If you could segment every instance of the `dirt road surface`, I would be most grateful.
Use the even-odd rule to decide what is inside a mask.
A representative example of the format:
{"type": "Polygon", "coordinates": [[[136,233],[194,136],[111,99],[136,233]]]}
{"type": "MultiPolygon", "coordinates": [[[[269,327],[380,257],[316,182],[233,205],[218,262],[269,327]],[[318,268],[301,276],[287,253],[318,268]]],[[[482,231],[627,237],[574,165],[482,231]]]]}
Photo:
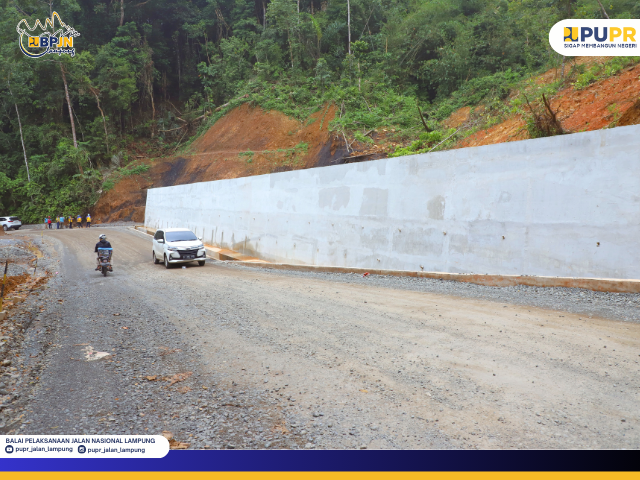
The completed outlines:
{"type": "Polygon", "coordinates": [[[44,232],[52,254],[61,263],[28,330],[23,362],[15,374],[29,375],[31,392],[22,397],[20,419],[8,426],[20,433],[81,433],[156,434],[168,430],[192,448],[360,448],[377,449],[470,448],[638,448],[640,444],[640,324],[484,299],[467,298],[371,284],[334,281],[326,275],[289,275],[282,272],[243,268],[216,261],[169,269],[151,262],[151,238],[130,229],[95,228],[44,232]],[[114,272],[105,278],[95,271],[93,247],[100,233],[106,233],[114,248],[114,272]],[[48,344],[43,355],[36,348],[48,344]]]}

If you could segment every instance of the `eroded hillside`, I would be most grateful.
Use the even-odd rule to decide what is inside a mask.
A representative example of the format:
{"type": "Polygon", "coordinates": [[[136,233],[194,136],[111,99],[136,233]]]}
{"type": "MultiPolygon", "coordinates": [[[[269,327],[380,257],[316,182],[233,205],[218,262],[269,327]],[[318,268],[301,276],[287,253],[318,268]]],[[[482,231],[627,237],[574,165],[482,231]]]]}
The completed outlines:
{"type": "MultiPolygon", "coordinates": [[[[577,89],[573,86],[567,86],[549,99],[552,108],[566,133],[574,133],[635,124],[640,123],[640,64],[626,69],[619,74],[602,80],[582,89],[577,89]]],[[[456,148],[486,145],[528,139],[530,135],[527,129],[526,115],[516,114],[495,125],[472,134],[457,143],[456,148]]],[[[467,107],[452,115],[451,127],[468,128],[482,114],[482,107],[473,110],[467,107]]]]}
{"type": "MultiPolygon", "coordinates": [[[[326,105],[302,123],[277,111],[267,111],[244,104],[218,120],[205,134],[194,141],[187,150],[179,155],[158,159],[140,158],[134,163],[149,166],[147,172],[121,177],[112,189],[102,195],[94,210],[94,216],[100,223],[126,220],[143,222],[147,188],[233,178],[383,158],[410,144],[411,140],[391,126],[366,132],[370,140],[363,142],[331,132],[328,125],[340,111],[334,104],[326,105]]],[[[599,81],[577,88],[572,78],[567,78],[558,90],[548,95],[550,104],[565,134],[640,123],[640,64],[635,64],[599,81]]],[[[532,135],[527,127],[528,113],[526,108],[515,109],[510,114],[506,108],[498,111],[482,104],[458,109],[442,122],[444,127],[457,130],[456,138],[444,148],[461,148],[528,139],[532,135]]],[[[532,79],[532,85],[546,85],[558,80],[558,69],[553,69],[532,79]]],[[[591,65],[607,61],[601,57],[577,59],[576,64],[591,65]]],[[[509,106],[522,92],[514,90],[502,104],[509,106]]],[[[535,93],[527,89],[533,103],[535,93]]]]}
{"type": "Polygon", "coordinates": [[[94,217],[100,222],[112,222],[122,220],[143,221],[147,188],[225,179],[336,164],[346,155],[345,145],[329,132],[328,125],[335,115],[336,108],[332,105],[326,106],[303,123],[275,111],[266,112],[259,108],[253,108],[245,104],[218,120],[204,135],[193,142],[188,151],[179,155],[160,159],[141,158],[137,163],[149,165],[150,169],[142,174],[126,176],[101,197],[94,210],[94,217]]]}

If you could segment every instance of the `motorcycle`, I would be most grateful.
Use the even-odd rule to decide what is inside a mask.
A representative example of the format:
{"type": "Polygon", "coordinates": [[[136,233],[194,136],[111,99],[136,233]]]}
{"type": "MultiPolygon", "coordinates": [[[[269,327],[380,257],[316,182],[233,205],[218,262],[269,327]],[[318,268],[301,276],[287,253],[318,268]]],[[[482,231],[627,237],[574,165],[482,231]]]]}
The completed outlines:
{"type": "Polygon", "coordinates": [[[113,271],[111,263],[112,253],[112,248],[98,248],[98,256],[100,269],[102,274],[106,277],[108,272],[113,271]]]}

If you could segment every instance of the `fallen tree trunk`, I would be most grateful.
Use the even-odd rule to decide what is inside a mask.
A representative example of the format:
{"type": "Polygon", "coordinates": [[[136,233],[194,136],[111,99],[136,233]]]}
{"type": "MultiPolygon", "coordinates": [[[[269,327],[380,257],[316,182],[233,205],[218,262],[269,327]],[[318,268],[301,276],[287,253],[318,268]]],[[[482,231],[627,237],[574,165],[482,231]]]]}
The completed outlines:
{"type": "Polygon", "coordinates": [[[229,106],[230,102],[226,103],[218,107],[213,111],[218,112],[224,108],[228,106],[229,106]]]}

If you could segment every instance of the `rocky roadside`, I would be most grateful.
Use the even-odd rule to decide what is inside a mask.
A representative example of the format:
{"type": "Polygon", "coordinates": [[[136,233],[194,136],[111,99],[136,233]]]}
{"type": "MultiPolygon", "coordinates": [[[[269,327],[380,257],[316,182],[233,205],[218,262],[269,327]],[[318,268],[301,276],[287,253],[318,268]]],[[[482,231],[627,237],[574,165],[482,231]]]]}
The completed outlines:
{"type": "Polygon", "coordinates": [[[42,368],[41,360],[51,346],[52,324],[37,333],[39,338],[27,352],[26,345],[33,342],[33,331],[29,328],[40,316],[52,300],[50,291],[51,283],[56,284],[56,273],[59,261],[54,242],[50,239],[34,236],[26,240],[22,237],[16,237],[9,234],[0,238],[0,261],[3,273],[5,261],[9,259],[8,282],[4,300],[6,316],[0,323],[0,435],[14,432],[24,416],[24,410],[26,402],[42,368]]]}

